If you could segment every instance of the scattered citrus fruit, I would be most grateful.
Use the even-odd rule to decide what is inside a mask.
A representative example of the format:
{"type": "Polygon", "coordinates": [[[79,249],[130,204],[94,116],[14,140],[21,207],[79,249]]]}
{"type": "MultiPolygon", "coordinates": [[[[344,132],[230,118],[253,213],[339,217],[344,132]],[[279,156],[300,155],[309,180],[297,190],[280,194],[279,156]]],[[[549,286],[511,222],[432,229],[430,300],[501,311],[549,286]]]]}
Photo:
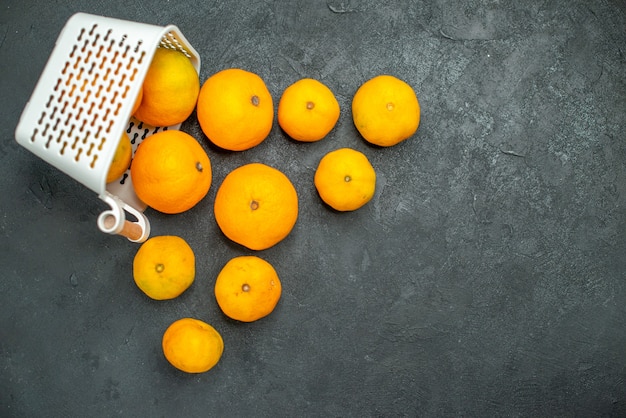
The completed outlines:
{"type": "Polygon", "coordinates": [[[340,113],[340,106],[331,90],[321,82],[310,78],[305,78],[297,81],[284,90],[278,105],[278,122],[282,129],[293,139],[305,142],[312,142],[321,140],[331,131],[338,121],[340,113]]]}
{"type": "Polygon", "coordinates": [[[370,201],[374,194],[376,181],[376,173],[370,162],[364,154],[351,148],[341,148],[326,154],[321,160],[315,172],[314,183],[322,200],[331,207],[339,211],[350,211],[358,209],[370,201]]]}
{"type": "Polygon", "coordinates": [[[190,59],[180,51],[164,48],[157,48],[144,80],[141,103],[134,113],[135,118],[149,125],[163,127],[179,124],[186,120],[191,114],[195,108],[200,87],[199,76],[190,59]]]}
{"type": "Polygon", "coordinates": [[[264,81],[256,74],[240,69],[232,68],[223,70],[209,77],[204,83],[199,94],[196,112],[201,128],[210,141],[224,149],[234,151],[242,151],[253,147],[261,143],[270,133],[272,126],[274,114],[273,101],[264,81]]]}
{"type": "Polygon", "coordinates": [[[363,83],[358,89],[353,98],[352,105],[353,120],[356,127],[365,140],[373,144],[381,146],[392,146],[412,136],[417,130],[420,119],[420,107],[415,92],[409,84],[391,75],[379,75],[363,83]]]}
{"type": "Polygon", "coordinates": [[[275,245],[287,236],[295,225],[298,215],[298,199],[296,190],[287,176],[275,168],[259,163],[251,163],[236,168],[225,177],[216,194],[214,206],[215,218],[222,232],[231,240],[253,250],[263,250],[275,245]]]}
{"type": "Polygon", "coordinates": [[[132,147],[130,139],[124,131],[121,136],[109,168],[106,179],[106,183],[109,183],[119,178],[129,167],[132,157],[132,147]]]}
{"type": "Polygon", "coordinates": [[[131,175],[136,194],[147,205],[161,212],[171,214],[183,212],[193,207],[207,195],[212,179],[211,165],[208,155],[195,138],[184,132],[176,130],[164,130],[148,137],[139,145],[135,152],[135,156],[131,165],[131,175]]]}
{"type": "Polygon", "coordinates": [[[134,258],[133,265],[133,274],[136,285],[149,297],[156,300],[163,300],[172,299],[178,296],[191,286],[195,277],[195,256],[193,251],[184,239],[177,236],[164,235],[150,238],[141,245],[134,258]]]}
{"type": "Polygon", "coordinates": [[[273,266],[268,262],[256,256],[240,256],[232,259],[225,265],[218,275],[215,285],[215,296],[218,304],[224,314],[233,319],[244,322],[252,322],[269,315],[274,309],[280,298],[282,289],[280,280],[273,266]]]}
{"type": "Polygon", "coordinates": [[[193,318],[182,318],[172,323],[165,331],[162,340],[162,348],[165,357],[171,365],[180,370],[189,373],[202,373],[207,371],[214,367],[219,361],[222,355],[224,347],[223,339],[217,330],[210,325],[200,320],[193,318]]]}

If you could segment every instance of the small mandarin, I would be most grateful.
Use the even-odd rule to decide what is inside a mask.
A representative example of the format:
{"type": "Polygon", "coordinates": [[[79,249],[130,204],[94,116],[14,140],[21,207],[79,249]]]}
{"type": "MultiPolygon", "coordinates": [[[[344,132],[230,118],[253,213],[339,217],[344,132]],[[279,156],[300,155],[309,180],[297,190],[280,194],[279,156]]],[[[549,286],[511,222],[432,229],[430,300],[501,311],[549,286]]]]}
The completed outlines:
{"type": "Polygon", "coordinates": [[[365,140],[373,144],[384,147],[396,145],[400,142],[409,138],[417,131],[420,119],[420,107],[415,92],[409,84],[391,75],[379,75],[365,82],[359,87],[352,100],[352,111],[354,124],[365,140]]]}
{"type": "Polygon", "coordinates": [[[187,133],[176,130],[164,130],[148,137],[137,147],[131,167],[131,176],[136,194],[143,202],[154,209],[164,213],[172,214],[184,212],[194,206],[205,197],[209,190],[212,180],[211,164],[207,154],[197,140],[187,133]]]}
{"type": "Polygon", "coordinates": [[[221,71],[209,77],[203,84],[199,94],[196,113],[201,129],[211,142],[221,148],[233,151],[242,151],[253,147],[261,143],[269,134],[273,125],[274,110],[272,97],[263,80],[257,74],[236,68],[229,68],[221,71]]]}
{"type": "Polygon", "coordinates": [[[295,188],[287,176],[277,169],[261,163],[251,163],[239,167],[230,172],[225,178],[217,191],[214,204],[214,212],[216,221],[222,232],[231,240],[252,250],[261,250],[269,248],[281,241],[290,233],[296,222],[298,215],[298,197],[295,188]]]}
{"type": "Polygon", "coordinates": [[[312,142],[321,140],[331,131],[338,121],[340,113],[340,106],[331,90],[325,84],[313,79],[305,78],[297,81],[284,90],[278,105],[278,122],[282,129],[293,139],[305,142],[312,142]]]}
{"type": "Polygon", "coordinates": [[[342,148],[328,153],[321,159],[314,176],[314,183],[319,194],[323,201],[337,211],[350,211],[358,209],[371,200],[375,192],[376,176],[375,171],[365,154],[350,148],[342,148]]]}
{"type": "Polygon", "coordinates": [[[169,236],[165,235],[150,238],[141,245],[136,254],[133,261],[133,277],[138,288],[151,298],[157,300],[165,300],[177,297],[190,287],[195,278],[195,256],[193,251],[184,239],[177,236],[169,236]]]}
{"type": "Polygon", "coordinates": [[[142,96],[140,104],[133,113],[135,118],[149,125],[160,127],[166,127],[182,123],[190,116],[195,108],[200,87],[199,76],[190,59],[180,51],[164,48],[157,48],[142,85],[142,96]]]}
{"type": "Polygon", "coordinates": [[[141,104],[143,97],[143,85],[140,89],[133,105],[133,107],[131,111],[131,115],[134,115],[137,110],[141,104]]]}
{"type": "Polygon", "coordinates": [[[163,334],[162,341],[162,348],[164,356],[171,365],[180,370],[187,373],[203,373],[213,368],[219,361],[223,353],[224,347],[223,339],[217,330],[206,322],[193,318],[181,318],[170,325],[163,334]]]}
{"type": "Polygon", "coordinates": [[[214,289],[217,302],[224,314],[233,319],[244,322],[253,322],[270,314],[276,306],[280,298],[282,289],[278,275],[270,263],[256,256],[240,256],[232,259],[224,266],[218,275],[214,289]]]}
{"type": "Polygon", "coordinates": [[[109,168],[106,179],[106,183],[109,183],[121,177],[128,168],[131,162],[132,156],[132,145],[130,139],[124,131],[121,136],[109,168]]]}

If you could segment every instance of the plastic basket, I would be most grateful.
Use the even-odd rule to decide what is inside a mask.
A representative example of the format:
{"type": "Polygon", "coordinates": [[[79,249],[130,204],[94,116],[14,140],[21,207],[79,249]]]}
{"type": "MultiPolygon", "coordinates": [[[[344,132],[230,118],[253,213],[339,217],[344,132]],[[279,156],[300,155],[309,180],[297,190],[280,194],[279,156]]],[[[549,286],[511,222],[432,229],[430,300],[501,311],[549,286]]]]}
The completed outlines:
{"type": "Polygon", "coordinates": [[[179,50],[188,56],[198,73],[200,69],[200,57],[175,25],[163,27],[82,13],[77,13],[69,19],[59,35],[55,46],[29,101],[25,107],[15,133],[17,142],[42,159],[59,169],[98,194],[110,207],[97,218],[97,225],[103,232],[123,235],[133,242],[144,242],[150,234],[150,223],[143,213],[147,206],[135,195],[129,170],[116,181],[106,184],[106,176],[119,141],[124,131],[130,136],[134,151],[143,139],[161,130],[180,128],[180,124],[167,127],[149,126],[132,118],[130,114],[156,49],[167,48],[179,50]],[[126,219],[127,212],[134,217],[133,221],[126,219]]]}

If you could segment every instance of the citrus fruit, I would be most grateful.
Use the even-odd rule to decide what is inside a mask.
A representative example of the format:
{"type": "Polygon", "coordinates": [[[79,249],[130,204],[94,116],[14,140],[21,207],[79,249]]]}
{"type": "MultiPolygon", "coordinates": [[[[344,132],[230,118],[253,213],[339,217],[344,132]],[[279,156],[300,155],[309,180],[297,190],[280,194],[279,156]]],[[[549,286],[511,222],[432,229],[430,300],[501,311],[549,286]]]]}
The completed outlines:
{"type": "Polygon", "coordinates": [[[195,277],[195,256],[193,251],[184,239],[178,236],[164,235],[150,238],[141,245],[136,254],[133,261],[133,275],[136,285],[149,297],[156,300],[163,300],[172,299],[178,296],[191,286],[195,277]]]}
{"type": "Polygon", "coordinates": [[[212,175],[210,160],[207,154],[195,138],[184,132],[176,130],[164,130],[148,137],[137,147],[131,167],[131,175],[136,195],[147,205],[161,212],[171,214],[183,212],[193,207],[206,196],[211,185],[212,175]]]}
{"type": "Polygon", "coordinates": [[[282,289],[280,280],[273,266],[268,262],[256,256],[240,256],[232,259],[224,266],[218,275],[215,285],[215,296],[218,304],[225,315],[233,319],[244,322],[253,322],[270,314],[274,309],[280,298],[282,289]]]}
{"type": "Polygon", "coordinates": [[[135,100],[133,107],[131,111],[131,115],[134,115],[141,103],[143,98],[143,86],[141,86],[136,99],[135,100]]]}
{"type": "Polygon", "coordinates": [[[124,131],[121,136],[120,140],[117,146],[107,173],[106,183],[109,183],[121,177],[128,168],[130,164],[132,156],[132,147],[130,139],[124,131]]]}
{"type": "Polygon", "coordinates": [[[163,334],[162,343],[162,349],[165,357],[171,365],[180,370],[189,373],[202,373],[207,371],[214,367],[219,361],[222,355],[224,347],[223,339],[217,330],[205,322],[194,318],[181,318],[170,325],[163,334]]]}
{"type": "Polygon", "coordinates": [[[179,124],[186,120],[191,114],[195,108],[200,86],[198,74],[190,60],[185,54],[176,50],[164,48],[157,48],[142,85],[142,99],[140,105],[134,113],[135,118],[149,125],[163,127],[179,124]]]}
{"type": "Polygon", "coordinates": [[[278,122],[281,128],[293,139],[305,142],[314,142],[322,139],[331,131],[338,121],[340,113],[339,104],[331,90],[325,84],[313,79],[306,78],[296,81],[284,90],[278,105],[278,122]]]}
{"type": "Polygon", "coordinates": [[[339,211],[350,211],[358,209],[371,200],[375,192],[376,176],[375,170],[365,155],[359,151],[349,148],[341,148],[328,153],[321,159],[314,176],[314,183],[321,198],[326,204],[339,211]]]}
{"type": "Polygon", "coordinates": [[[274,111],[272,98],[263,80],[256,74],[240,69],[232,68],[223,70],[209,77],[204,83],[199,93],[196,112],[201,128],[210,141],[219,147],[233,151],[241,151],[254,147],[263,141],[270,133],[273,121],[274,111]]]}
{"type": "Polygon", "coordinates": [[[359,87],[352,100],[352,111],[354,124],[365,140],[373,144],[381,146],[392,146],[412,136],[417,130],[420,119],[420,107],[415,92],[409,84],[391,75],[379,75],[365,82],[359,87]]]}
{"type": "Polygon", "coordinates": [[[251,163],[236,168],[225,177],[216,194],[214,205],[215,218],[219,227],[228,238],[235,242],[253,250],[263,250],[275,245],[287,236],[295,225],[298,215],[298,199],[296,190],[287,176],[277,169],[261,163],[251,163]]]}

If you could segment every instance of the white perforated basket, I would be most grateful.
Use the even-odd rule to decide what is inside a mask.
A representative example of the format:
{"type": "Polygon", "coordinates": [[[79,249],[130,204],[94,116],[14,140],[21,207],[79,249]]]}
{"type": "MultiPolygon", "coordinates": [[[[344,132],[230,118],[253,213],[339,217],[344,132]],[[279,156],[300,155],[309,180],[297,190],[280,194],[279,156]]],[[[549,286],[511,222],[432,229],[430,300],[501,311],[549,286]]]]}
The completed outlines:
{"type": "Polygon", "coordinates": [[[143,242],[150,234],[150,225],[143,212],[147,206],[135,195],[129,170],[118,180],[106,185],[106,176],[118,143],[124,131],[130,136],[134,151],[143,139],[161,130],[180,128],[180,124],[167,127],[148,126],[132,118],[130,114],[156,49],[167,48],[179,50],[189,57],[198,73],[200,69],[200,57],[175,25],[163,27],[81,13],[77,13],[69,19],[58,37],[56,44],[30,99],[22,114],[15,134],[17,142],[44,160],[67,174],[98,194],[111,208],[100,215],[97,221],[98,227],[104,232],[123,235],[133,242],[143,242]],[[126,219],[125,213],[130,213],[136,220],[132,222],[126,219]]]}

